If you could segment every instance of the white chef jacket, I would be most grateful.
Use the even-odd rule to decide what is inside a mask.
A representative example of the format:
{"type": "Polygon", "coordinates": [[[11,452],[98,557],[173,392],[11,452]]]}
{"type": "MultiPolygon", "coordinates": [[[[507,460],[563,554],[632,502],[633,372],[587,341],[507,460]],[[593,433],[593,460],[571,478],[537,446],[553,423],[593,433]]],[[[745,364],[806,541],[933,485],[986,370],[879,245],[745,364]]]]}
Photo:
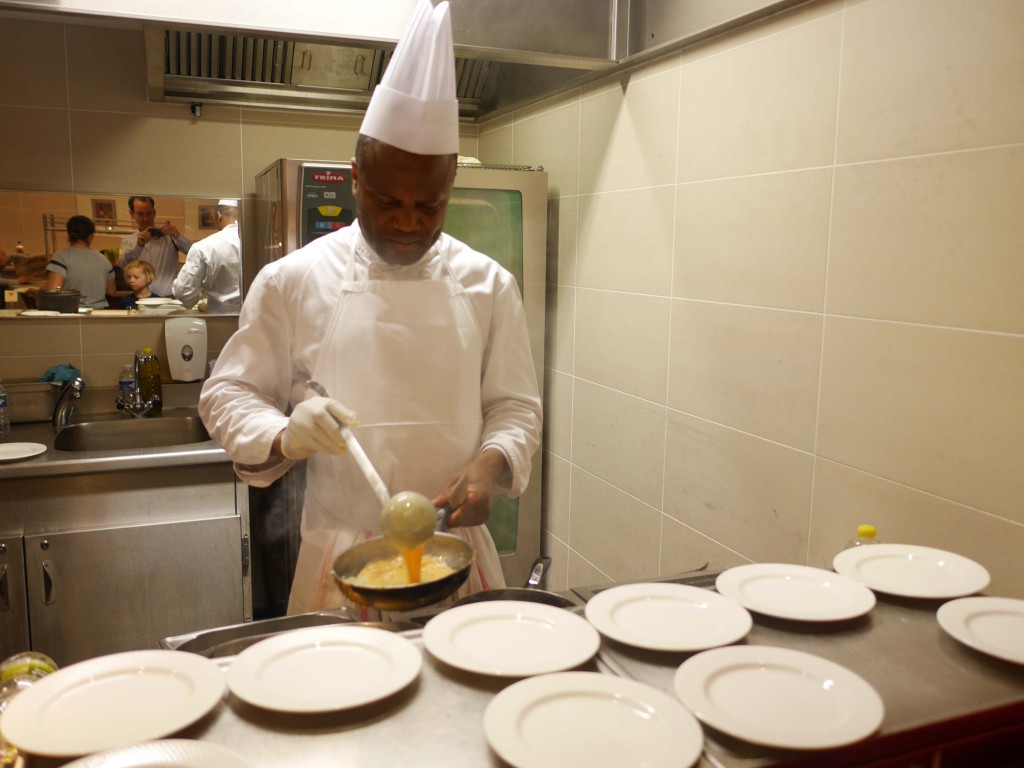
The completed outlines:
{"type": "Polygon", "coordinates": [[[138,232],[122,238],[119,263],[122,268],[139,259],[149,262],[154,267],[155,277],[149,288],[155,296],[167,297],[171,295],[172,285],[179,268],[178,252],[187,253],[192,246],[192,241],[180,235],[176,239],[166,236],[151,239],[144,247],[138,247],[138,232]]]}
{"type": "MultiPolygon", "coordinates": [[[[288,423],[283,411],[309,394],[294,382],[308,379],[322,351],[345,361],[345,349],[321,350],[333,314],[350,264],[356,280],[449,280],[449,269],[468,296],[480,336],[485,342],[479,376],[482,416],[480,451],[492,447],[504,453],[512,472],[499,483],[499,490],[513,497],[527,486],[532,456],[540,441],[541,406],[521,298],[513,276],[496,262],[443,234],[435,247],[413,266],[390,266],[379,259],[365,243],[357,224],[326,236],[260,270],[240,313],[239,328],[220,353],[214,373],[204,386],[199,411],[210,432],[234,460],[239,476],[253,485],[264,486],[286,473],[292,462],[269,455],[274,438],[288,423]],[[447,268],[438,251],[447,254],[447,268]]],[[[367,387],[373,387],[374,373],[369,360],[351,359],[353,374],[365,377],[367,387]]],[[[439,494],[450,477],[438,477],[434,491],[439,494]]],[[[449,362],[454,368],[466,362],[457,358],[449,362]]],[[[311,460],[307,471],[313,472],[317,464],[311,460]]]]}
{"type": "Polygon", "coordinates": [[[241,256],[237,222],[232,222],[218,232],[196,243],[189,249],[186,261],[174,280],[172,289],[173,297],[181,301],[186,308],[192,309],[199,300],[201,292],[205,291],[207,296],[207,311],[211,313],[239,312],[241,304],[240,281],[241,256]]]}

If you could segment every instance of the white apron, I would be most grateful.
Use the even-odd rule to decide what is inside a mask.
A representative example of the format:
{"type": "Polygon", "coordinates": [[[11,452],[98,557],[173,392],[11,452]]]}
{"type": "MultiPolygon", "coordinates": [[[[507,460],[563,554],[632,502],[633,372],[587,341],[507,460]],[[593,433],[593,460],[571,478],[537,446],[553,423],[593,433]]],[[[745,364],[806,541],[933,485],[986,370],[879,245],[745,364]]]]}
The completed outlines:
{"type": "MultiPolygon", "coordinates": [[[[355,280],[354,257],[349,260],[341,292],[310,378],[320,382],[334,398],[356,413],[360,424],[352,429],[391,493],[413,490],[433,499],[453,476],[478,455],[482,425],[480,385],[484,344],[465,290],[455,277],[444,253],[435,245],[432,251],[440,257],[440,277],[405,280],[355,280]]],[[[335,557],[353,544],[380,533],[380,502],[351,456],[316,453],[309,459],[299,554],[288,606],[289,614],[334,608],[348,604],[329,573],[335,557]]],[[[476,560],[466,584],[456,596],[504,585],[496,548],[485,526],[452,529],[473,547],[476,560]]],[[[361,239],[355,248],[365,254],[367,246],[361,239]]]]}

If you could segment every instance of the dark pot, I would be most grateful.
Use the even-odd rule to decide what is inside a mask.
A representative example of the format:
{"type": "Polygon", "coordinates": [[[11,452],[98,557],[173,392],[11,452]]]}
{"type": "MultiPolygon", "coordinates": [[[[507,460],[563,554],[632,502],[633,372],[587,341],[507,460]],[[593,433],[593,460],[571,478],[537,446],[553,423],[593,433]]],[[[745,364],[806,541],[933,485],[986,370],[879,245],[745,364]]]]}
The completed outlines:
{"type": "Polygon", "coordinates": [[[79,291],[59,291],[37,290],[34,295],[37,310],[54,311],[62,313],[77,314],[79,309],[81,295],[79,291]]]}

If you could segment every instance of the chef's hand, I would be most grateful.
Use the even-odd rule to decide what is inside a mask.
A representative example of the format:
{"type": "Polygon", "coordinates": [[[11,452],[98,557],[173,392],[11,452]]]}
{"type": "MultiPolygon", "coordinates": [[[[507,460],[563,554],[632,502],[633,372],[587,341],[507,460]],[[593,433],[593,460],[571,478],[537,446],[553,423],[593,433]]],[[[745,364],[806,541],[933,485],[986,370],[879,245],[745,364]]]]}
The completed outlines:
{"type": "Polygon", "coordinates": [[[458,479],[464,474],[468,479],[467,496],[465,503],[454,511],[449,520],[449,527],[471,526],[484,524],[489,519],[493,490],[499,478],[510,470],[503,452],[490,448],[481,453],[473,462],[452,477],[443,493],[437,496],[433,501],[434,507],[439,508],[448,502],[450,493],[458,479]]]}
{"type": "Polygon", "coordinates": [[[317,451],[334,454],[346,453],[346,446],[340,430],[342,425],[349,426],[357,423],[355,415],[336,400],[324,397],[313,397],[300,403],[293,409],[286,427],[275,440],[275,448],[279,448],[280,454],[288,459],[299,460],[307,458],[317,451]]]}

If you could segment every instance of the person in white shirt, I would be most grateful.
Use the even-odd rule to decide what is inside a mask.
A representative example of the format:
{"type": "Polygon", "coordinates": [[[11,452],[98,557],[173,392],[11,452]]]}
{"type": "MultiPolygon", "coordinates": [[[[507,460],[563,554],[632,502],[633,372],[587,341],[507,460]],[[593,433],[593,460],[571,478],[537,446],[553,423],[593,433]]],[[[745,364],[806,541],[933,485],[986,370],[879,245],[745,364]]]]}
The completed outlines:
{"type": "Polygon", "coordinates": [[[189,309],[195,307],[203,292],[207,295],[207,313],[237,313],[241,306],[240,276],[241,268],[240,242],[238,224],[238,201],[233,199],[220,199],[217,208],[217,224],[220,231],[196,243],[190,248],[185,262],[174,281],[172,288],[173,297],[181,301],[189,309]]]}
{"type": "Polygon", "coordinates": [[[163,297],[170,296],[173,282],[180,265],[178,252],[187,254],[192,245],[192,241],[181,235],[177,227],[168,221],[159,227],[155,225],[156,213],[154,198],[147,196],[130,196],[128,203],[130,212],[139,232],[126,236],[122,239],[119,263],[122,268],[134,261],[141,258],[152,264],[157,276],[150,287],[155,295],[163,297]]]}
{"type": "Polygon", "coordinates": [[[525,489],[541,433],[541,406],[521,295],[513,275],[495,261],[442,232],[456,171],[458,132],[449,5],[420,0],[410,31],[402,38],[361,126],[352,172],[357,221],[265,266],[256,277],[241,309],[238,331],[227,341],[200,397],[200,414],[210,433],[232,458],[238,475],[253,485],[267,485],[287,472],[295,460],[308,459],[300,548],[288,606],[289,614],[336,607],[343,599],[329,572],[336,555],[380,530],[381,504],[354,460],[347,454],[339,426],[349,424],[391,493],[415,490],[441,508],[459,477],[468,477],[468,500],[450,517],[451,531],[464,537],[475,550],[475,562],[461,594],[505,585],[497,552],[485,525],[495,491],[515,497],[525,489]],[[407,94],[410,79],[442,93],[407,94]],[[332,397],[315,396],[308,381],[317,381],[332,397]],[[423,82],[422,72],[440,72],[444,82],[423,82]]]}

